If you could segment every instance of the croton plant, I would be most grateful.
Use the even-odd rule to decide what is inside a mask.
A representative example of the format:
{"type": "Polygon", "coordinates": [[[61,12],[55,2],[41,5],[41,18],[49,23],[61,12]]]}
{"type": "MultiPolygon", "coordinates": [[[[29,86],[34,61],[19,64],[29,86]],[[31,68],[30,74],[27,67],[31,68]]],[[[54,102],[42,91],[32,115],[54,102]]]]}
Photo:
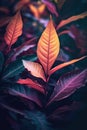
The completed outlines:
{"type": "MultiPolygon", "coordinates": [[[[21,14],[22,14],[20,10],[24,7],[28,6],[35,18],[39,21],[41,16],[43,12],[46,8],[50,11],[52,15],[54,14],[58,19],[59,15],[53,3],[45,0],[41,0],[43,4],[36,8],[33,3],[27,0],[25,1],[19,1],[13,10],[17,13],[7,21],[3,21],[2,26],[5,26],[7,23],[6,30],[2,42],[0,46],[0,100],[0,115],[1,117],[0,122],[1,130],[6,130],[6,128],[9,130],[52,130],[65,130],[60,127],[62,123],[63,125],[71,119],[72,113],[82,109],[82,102],[73,99],[73,95],[78,94],[78,89],[84,86],[84,88],[86,87],[87,75],[87,71],[86,66],[82,68],[78,67],[78,63],[83,64],[87,56],[82,54],[80,57],[72,59],[68,58],[64,53],[65,60],[61,58],[61,51],[63,54],[62,47],[60,37],[66,34],[76,39],[78,37],[74,37],[75,32],[76,30],[78,34],[78,30],[73,26],[67,29],[63,30],[62,28],[68,24],[74,21],[85,18],[87,16],[87,12],[84,12],[78,15],[69,18],[64,20],[61,20],[57,26],[53,19],[51,15],[48,22],[38,38],[29,34],[24,32],[24,22],[21,14]],[[19,36],[24,36],[22,35],[27,35],[27,41],[21,42],[19,36]],[[3,127],[3,121],[6,124],[3,127]]],[[[66,47],[65,50],[70,49],[66,47]]],[[[64,0],[62,4],[65,2],[64,0]]],[[[61,3],[60,5],[59,7],[61,7],[61,3]]],[[[67,39],[66,40],[68,43],[67,39]]]]}

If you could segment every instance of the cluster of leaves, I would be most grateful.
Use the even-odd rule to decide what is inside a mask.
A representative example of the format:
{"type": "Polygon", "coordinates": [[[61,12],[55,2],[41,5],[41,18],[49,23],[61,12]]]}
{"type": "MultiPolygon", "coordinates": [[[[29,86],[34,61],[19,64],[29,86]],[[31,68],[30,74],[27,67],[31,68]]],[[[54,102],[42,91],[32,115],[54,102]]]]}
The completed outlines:
{"type": "MultiPolygon", "coordinates": [[[[10,9],[6,7],[0,7],[0,13],[5,15],[1,15],[0,26],[0,72],[0,113],[1,117],[0,122],[1,128],[5,130],[7,126],[10,130],[30,130],[28,129],[35,130],[56,130],[61,127],[61,121],[63,126],[65,119],[67,123],[71,119],[72,113],[82,109],[85,105],[81,102],[74,100],[72,95],[74,95],[77,89],[81,87],[86,86],[87,75],[87,71],[85,63],[86,62],[87,46],[86,42],[85,31],[80,28],[76,26],[75,22],[85,20],[87,16],[87,12],[85,11],[67,18],[63,18],[60,12],[63,8],[68,2],[65,0],[62,1],[58,0],[49,1],[47,0],[36,1],[26,0],[20,0],[18,1],[14,0],[10,0],[10,4],[13,5],[12,12],[10,12],[10,9]],[[7,124],[3,127],[3,121],[7,124]],[[51,14],[50,19],[48,19],[49,13],[51,14]],[[13,16],[9,16],[10,13],[13,16]]],[[[60,130],[65,130],[64,128],[60,130]]]]}

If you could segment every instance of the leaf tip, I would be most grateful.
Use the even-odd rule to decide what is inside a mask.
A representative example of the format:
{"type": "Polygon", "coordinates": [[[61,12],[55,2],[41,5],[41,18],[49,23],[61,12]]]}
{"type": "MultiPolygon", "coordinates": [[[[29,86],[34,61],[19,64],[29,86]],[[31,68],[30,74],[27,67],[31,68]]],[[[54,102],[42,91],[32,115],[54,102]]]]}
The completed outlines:
{"type": "Polygon", "coordinates": [[[26,60],[22,60],[22,63],[26,62],[24,61],[26,60]]]}
{"type": "Polygon", "coordinates": [[[52,15],[50,13],[50,20],[52,20],[52,15]]]}

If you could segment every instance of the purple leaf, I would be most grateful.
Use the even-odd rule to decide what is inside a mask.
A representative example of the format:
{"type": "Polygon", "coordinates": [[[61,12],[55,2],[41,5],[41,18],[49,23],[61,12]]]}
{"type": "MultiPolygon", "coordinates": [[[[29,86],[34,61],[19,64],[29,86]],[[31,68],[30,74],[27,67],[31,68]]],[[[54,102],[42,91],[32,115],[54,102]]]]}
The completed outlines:
{"type": "Polygon", "coordinates": [[[76,72],[71,72],[64,75],[60,77],[60,78],[57,83],[57,84],[54,89],[53,94],[51,96],[49,101],[47,105],[48,105],[53,102],[56,101],[58,101],[64,99],[68,97],[73,93],[79,88],[83,86],[83,85],[86,81],[87,77],[87,69],[86,69],[82,71],[78,70],[74,71],[76,72]]]}
{"type": "Polygon", "coordinates": [[[46,5],[48,9],[51,13],[56,15],[56,17],[58,17],[58,13],[54,4],[48,0],[42,0],[42,2],[46,5]]]}
{"type": "Polygon", "coordinates": [[[35,47],[35,44],[32,43],[35,43],[36,38],[33,38],[29,40],[24,43],[20,46],[12,50],[12,54],[10,58],[8,58],[8,61],[7,59],[6,64],[8,64],[13,61],[15,61],[18,56],[22,54],[22,53],[27,51],[30,50],[30,49],[35,47]]]}
{"type": "Polygon", "coordinates": [[[20,54],[24,51],[26,51],[33,47],[35,47],[35,44],[30,44],[33,42],[35,42],[36,38],[32,38],[32,39],[27,41],[20,46],[14,49],[15,54],[14,54],[13,58],[14,56],[13,60],[14,59],[20,54]]]}
{"type": "Polygon", "coordinates": [[[26,99],[35,103],[39,106],[42,107],[42,105],[39,97],[37,93],[33,90],[28,88],[29,87],[18,85],[17,85],[13,88],[9,88],[8,93],[11,95],[18,96],[18,97],[26,99]]]}
{"type": "Polygon", "coordinates": [[[71,103],[73,104],[70,104],[59,107],[54,111],[52,111],[52,113],[48,116],[48,120],[49,119],[53,121],[54,119],[54,121],[59,119],[63,119],[64,121],[64,116],[66,120],[66,116],[70,116],[69,115],[69,111],[71,114],[71,112],[76,111],[82,109],[83,106],[85,106],[85,104],[81,102],[74,101],[74,102],[71,103]],[[67,115],[66,114],[67,112],[67,115]]]}

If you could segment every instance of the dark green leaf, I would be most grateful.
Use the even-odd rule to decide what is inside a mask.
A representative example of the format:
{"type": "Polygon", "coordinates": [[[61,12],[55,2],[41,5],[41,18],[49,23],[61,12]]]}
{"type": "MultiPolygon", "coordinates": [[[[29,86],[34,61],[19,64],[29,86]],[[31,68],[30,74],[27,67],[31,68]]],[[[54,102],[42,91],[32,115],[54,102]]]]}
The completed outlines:
{"type": "Polygon", "coordinates": [[[45,114],[39,111],[35,111],[37,112],[34,111],[32,112],[26,112],[26,116],[25,117],[30,120],[33,125],[34,127],[35,125],[35,130],[55,130],[53,129],[52,128],[52,127],[48,121],[47,120],[45,115],[43,115],[45,114]]]}
{"type": "Polygon", "coordinates": [[[11,63],[7,66],[6,67],[4,70],[3,77],[3,79],[7,79],[18,75],[22,72],[23,72],[25,68],[24,67],[22,62],[23,58],[25,60],[34,61],[38,58],[34,55],[28,55],[23,57],[22,57],[19,59],[11,63]]]}
{"type": "Polygon", "coordinates": [[[34,102],[40,106],[41,108],[42,106],[42,105],[39,98],[37,93],[35,92],[37,91],[35,91],[30,88],[29,87],[17,84],[14,84],[10,86],[8,91],[10,95],[18,96],[18,97],[26,99],[34,102]]]}

